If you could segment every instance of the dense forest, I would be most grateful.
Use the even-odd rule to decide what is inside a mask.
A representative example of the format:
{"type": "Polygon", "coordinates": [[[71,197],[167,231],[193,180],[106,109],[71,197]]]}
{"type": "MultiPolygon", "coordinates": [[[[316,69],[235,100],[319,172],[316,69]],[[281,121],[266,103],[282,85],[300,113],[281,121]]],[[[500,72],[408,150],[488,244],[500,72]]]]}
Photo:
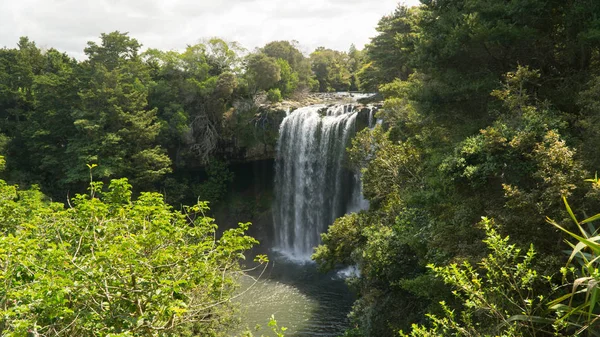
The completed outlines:
{"type": "MultiPolygon", "coordinates": [[[[236,277],[246,272],[240,261],[257,241],[246,234],[248,222],[220,233],[207,206],[224,202],[233,178],[229,163],[269,156],[275,149],[279,125],[287,113],[277,103],[283,100],[301,102],[312,92],[351,91],[375,92],[384,101],[376,116],[382,123],[358,132],[347,151],[349,167],[360,170],[364,195],[371,208],[336,219],[312,257],[324,272],[343,265],[356,266],[360,273],[347,281],[357,296],[345,336],[600,336],[600,239],[596,225],[600,210],[600,128],[595,123],[600,121],[600,2],[593,0],[422,0],[420,7],[400,7],[379,21],[376,35],[362,52],[353,46],[346,52],[320,48],[305,56],[295,42],[276,41],[250,52],[235,43],[213,38],[178,51],[144,50],[136,39],[120,31],[101,35],[99,42],[88,42],[83,61],[54,49],[42,50],[24,36],[15,48],[0,48],[0,285],[0,331],[7,336],[221,336],[235,323],[235,307],[230,300],[237,287],[236,277]]],[[[271,319],[273,333],[281,337],[285,332],[271,319]]],[[[258,269],[268,262],[265,256],[257,256],[258,269]]]]}
{"type": "Polygon", "coordinates": [[[358,265],[362,275],[352,282],[359,294],[352,315],[356,327],[347,336],[395,336],[400,329],[410,336],[594,336],[600,334],[598,299],[598,239],[593,213],[600,212],[598,194],[600,185],[594,173],[599,169],[598,125],[600,96],[600,1],[477,1],[427,0],[419,7],[401,7],[378,23],[378,34],[366,48],[366,64],[359,73],[361,83],[385,96],[384,108],[378,113],[385,123],[373,132],[366,130],[357,135],[349,152],[351,161],[363,170],[364,194],[372,204],[368,211],[339,218],[324,237],[314,257],[325,270],[339,263],[358,265]]]}

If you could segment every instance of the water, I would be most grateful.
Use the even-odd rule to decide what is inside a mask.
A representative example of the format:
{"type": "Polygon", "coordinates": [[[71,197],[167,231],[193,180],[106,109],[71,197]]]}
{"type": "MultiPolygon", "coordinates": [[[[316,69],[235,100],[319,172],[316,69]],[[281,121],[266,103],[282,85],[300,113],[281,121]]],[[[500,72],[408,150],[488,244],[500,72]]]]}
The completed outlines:
{"type": "MultiPolygon", "coordinates": [[[[286,337],[339,336],[348,326],[348,315],[354,299],[345,282],[347,277],[357,277],[361,272],[355,267],[347,267],[324,274],[317,271],[316,264],[309,260],[314,248],[320,243],[320,234],[325,232],[335,219],[347,213],[363,210],[369,206],[362,194],[360,175],[350,170],[346,164],[346,149],[355,133],[357,113],[356,107],[350,104],[329,106],[319,105],[305,107],[288,113],[281,125],[275,165],[275,203],[273,207],[274,232],[272,245],[259,247],[263,254],[267,251],[272,263],[257,283],[251,278],[242,278],[242,290],[247,289],[237,300],[241,302],[243,327],[251,328],[258,324],[263,327],[255,335],[269,335],[268,320],[273,314],[279,325],[287,327],[286,337]]],[[[371,110],[368,123],[372,128],[373,119],[371,110]]]]}
{"type": "MultiPolygon", "coordinates": [[[[254,328],[255,324],[261,325],[261,329],[254,334],[258,336],[262,334],[271,335],[267,324],[270,316],[274,316],[279,326],[287,327],[286,337],[302,337],[325,336],[329,337],[341,335],[348,325],[347,313],[350,311],[354,298],[347,288],[344,279],[350,276],[355,276],[352,270],[346,270],[336,271],[325,274],[318,272],[314,263],[299,264],[280,255],[271,255],[271,264],[258,282],[237,299],[242,303],[241,314],[243,324],[241,328],[254,328]]],[[[251,286],[255,280],[247,278],[241,280],[243,290],[251,286]]]]}
{"type": "Polygon", "coordinates": [[[300,261],[309,261],[314,247],[320,243],[320,234],[325,232],[336,218],[346,213],[350,206],[357,210],[362,206],[357,203],[360,185],[355,175],[345,166],[346,148],[355,132],[355,124],[357,113],[352,105],[338,105],[330,107],[316,105],[298,109],[289,114],[283,121],[280,127],[280,137],[278,143],[276,163],[274,222],[276,234],[275,241],[277,249],[291,258],[300,261]]]}
{"type": "Polygon", "coordinates": [[[358,172],[353,174],[353,183],[354,189],[353,187],[352,192],[347,208],[346,213],[350,213],[357,212],[368,209],[370,205],[369,204],[368,200],[365,199],[362,192],[362,187],[361,174],[358,172]]]}

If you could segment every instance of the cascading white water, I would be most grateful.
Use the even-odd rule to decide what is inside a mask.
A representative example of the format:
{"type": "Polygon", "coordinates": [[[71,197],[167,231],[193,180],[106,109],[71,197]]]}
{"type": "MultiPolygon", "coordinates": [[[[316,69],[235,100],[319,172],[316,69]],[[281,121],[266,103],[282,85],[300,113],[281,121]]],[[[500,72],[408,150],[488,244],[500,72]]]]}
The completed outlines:
{"type": "Polygon", "coordinates": [[[352,105],[339,105],[327,108],[321,104],[298,109],[289,114],[281,124],[277,150],[275,188],[276,198],[274,214],[276,249],[294,259],[309,260],[315,246],[320,243],[320,234],[325,232],[335,219],[349,211],[357,211],[367,206],[360,190],[360,178],[344,167],[346,148],[355,132],[355,122],[357,113],[352,105]]]}

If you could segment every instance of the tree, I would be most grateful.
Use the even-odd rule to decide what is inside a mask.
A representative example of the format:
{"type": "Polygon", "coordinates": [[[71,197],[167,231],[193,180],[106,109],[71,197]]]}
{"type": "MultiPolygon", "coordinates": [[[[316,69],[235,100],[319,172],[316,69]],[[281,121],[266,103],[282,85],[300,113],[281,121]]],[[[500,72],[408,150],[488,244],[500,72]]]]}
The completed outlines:
{"type": "Polygon", "coordinates": [[[106,70],[111,71],[126,65],[130,62],[138,61],[139,57],[139,50],[142,45],[135,39],[128,36],[128,33],[120,33],[119,30],[108,34],[102,33],[101,36],[101,44],[99,45],[95,42],[89,40],[88,45],[84,50],[89,59],[89,63],[92,68],[95,66],[103,66],[106,70]]]}
{"type": "Polygon", "coordinates": [[[281,80],[281,69],[277,62],[277,60],[262,53],[256,53],[248,56],[246,68],[246,75],[250,84],[251,92],[255,93],[262,90],[265,91],[275,86],[277,82],[281,80]]]}
{"type": "Polygon", "coordinates": [[[281,79],[276,83],[276,87],[284,97],[288,97],[295,92],[299,84],[299,80],[298,75],[290,66],[286,60],[282,59],[277,59],[276,62],[279,67],[280,71],[280,75],[281,79]]]}
{"type": "Polygon", "coordinates": [[[350,91],[357,91],[361,89],[360,80],[358,74],[364,65],[365,59],[365,55],[363,51],[357,49],[353,43],[349,48],[348,55],[349,59],[348,64],[348,68],[351,74],[351,80],[350,91]]]}
{"type": "Polygon", "coordinates": [[[219,39],[212,39],[206,42],[188,46],[184,52],[165,52],[149,49],[144,55],[146,63],[152,70],[153,85],[149,90],[150,106],[158,108],[157,115],[162,125],[159,137],[173,160],[176,167],[206,165],[224,140],[223,121],[224,112],[231,110],[234,100],[244,96],[244,82],[239,74],[240,48],[236,43],[228,43],[219,39]]]}
{"type": "Polygon", "coordinates": [[[66,150],[72,138],[77,132],[72,114],[74,110],[81,108],[81,101],[78,93],[80,84],[78,79],[79,67],[76,61],[67,55],[51,49],[44,54],[43,72],[34,77],[33,89],[34,93],[34,106],[28,119],[24,124],[21,132],[28,156],[23,156],[22,166],[18,170],[28,171],[33,175],[31,181],[41,184],[48,193],[62,197],[66,196],[67,188],[59,177],[64,177],[70,165],[70,159],[67,155],[66,150]]]}
{"type": "MultiPolygon", "coordinates": [[[[312,88],[314,81],[309,59],[303,55],[298,48],[296,41],[274,41],[265,45],[261,50],[261,52],[273,58],[286,61],[290,68],[291,68],[290,77],[296,78],[297,84],[293,89],[305,90],[312,88]]],[[[283,94],[284,88],[279,87],[283,94]]],[[[281,77],[286,77],[283,73],[281,77]]]]}
{"type": "Polygon", "coordinates": [[[399,5],[392,14],[384,16],[379,22],[376,28],[379,34],[372,39],[365,49],[368,61],[362,69],[354,69],[356,71],[360,70],[359,78],[368,90],[375,90],[377,85],[375,83],[382,84],[391,82],[395,79],[406,80],[412,71],[412,64],[410,64],[415,41],[418,22],[419,9],[415,8],[408,8],[402,5],[399,5]]]}
{"type": "MultiPolygon", "coordinates": [[[[100,178],[119,176],[128,176],[141,185],[153,182],[171,170],[170,160],[156,141],[160,128],[156,118],[157,109],[150,109],[147,102],[148,90],[150,83],[149,69],[145,66],[138,55],[139,43],[125,34],[115,32],[101,35],[102,42],[100,46],[90,41],[85,51],[89,58],[84,67],[86,84],[79,93],[82,103],[81,109],[73,111],[74,123],[78,131],[66,151],[79,163],[96,163],[101,166],[97,173],[100,178]]],[[[70,183],[86,181],[87,177],[86,168],[82,165],[71,165],[67,172],[66,181],[70,183]]]]}
{"type": "Polygon", "coordinates": [[[213,76],[217,76],[223,73],[231,72],[236,73],[240,72],[241,68],[241,63],[240,54],[244,52],[244,49],[236,42],[227,42],[224,40],[217,38],[212,38],[205,43],[206,49],[206,59],[211,68],[210,74],[213,76]]]}
{"type": "Polygon", "coordinates": [[[40,49],[26,37],[21,37],[17,49],[0,49],[0,134],[7,136],[6,152],[11,155],[7,157],[8,175],[18,175],[20,167],[27,167],[26,159],[28,152],[24,144],[25,140],[20,132],[27,124],[28,119],[34,108],[34,94],[33,85],[35,76],[40,74],[43,62],[43,58],[40,49]],[[23,158],[14,154],[24,153],[23,158]]]}
{"type": "Polygon", "coordinates": [[[302,63],[305,58],[303,54],[299,51],[296,45],[288,41],[273,41],[266,44],[260,51],[264,54],[275,59],[281,59],[285,60],[294,71],[298,71],[300,68],[302,63]]]}
{"type": "Polygon", "coordinates": [[[442,279],[454,289],[454,294],[464,306],[460,313],[450,309],[446,303],[442,302],[443,315],[428,314],[431,328],[414,324],[410,335],[400,334],[405,337],[464,336],[505,336],[509,337],[540,336],[568,336],[560,332],[561,324],[556,325],[548,309],[552,287],[548,281],[549,277],[539,274],[534,265],[536,253],[533,246],[524,254],[515,245],[509,244],[509,237],[504,238],[499,235],[492,220],[484,218],[481,224],[487,232],[485,242],[490,253],[475,266],[466,261],[460,265],[455,263],[445,267],[429,266],[436,276],[442,279]]]}
{"type": "Polygon", "coordinates": [[[336,91],[345,91],[349,90],[351,83],[351,75],[348,66],[348,55],[345,53],[321,47],[315,50],[310,56],[311,64],[312,69],[319,84],[319,91],[323,92],[336,91]]]}
{"type": "MultiPolygon", "coordinates": [[[[331,226],[315,256],[320,265],[330,267],[339,263],[359,265],[361,278],[352,281],[359,296],[354,308],[355,336],[393,336],[416,318],[408,313],[436,313],[428,305],[444,300],[450,312],[460,312],[462,306],[422,269],[427,264],[448,265],[456,261],[481,261],[481,233],[475,226],[481,216],[488,216],[503,224],[496,230],[504,236],[509,234],[519,248],[525,249],[533,242],[541,255],[533,270],[556,271],[561,265],[560,242],[565,235],[544,225],[544,216],[550,216],[569,231],[568,216],[559,205],[561,196],[566,195],[592,210],[598,199],[596,192],[580,187],[583,176],[597,169],[596,114],[598,104],[596,78],[599,50],[597,4],[586,1],[567,2],[555,1],[501,2],[479,1],[424,1],[421,7],[409,9],[401,7],[380,21],[378,34],[367,47],[367,61],[358,74],[362,88],[378,89],[386,100],[377,115],[383,122],[380,130],[360,132],[350,151],[350,157],[356,157],[362,172],[364,193],[370,202],[370,209],[357,217],[346,216],[331,226]]],[[[447,320],[441,328],[436,334],[461,334],[447,320]]],[[[320,78],[326,78],[326,66],[314,70],[320,78]]],[[[501,333],[485,331],[486,322],[475,335],[501,333]]]]}

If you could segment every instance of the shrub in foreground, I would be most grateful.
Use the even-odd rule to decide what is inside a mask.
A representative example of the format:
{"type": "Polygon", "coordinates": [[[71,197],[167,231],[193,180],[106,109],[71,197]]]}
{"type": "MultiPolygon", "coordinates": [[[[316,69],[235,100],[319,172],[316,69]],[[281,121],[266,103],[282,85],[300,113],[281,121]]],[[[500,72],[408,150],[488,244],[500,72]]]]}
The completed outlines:
{"type": "Polygon", "coordinates": [[[134,201],[131,197],[131,187],[125,178],[111,182],[106,192],[102,191],[102,183],[92,183],[89,195],[77,195],[66,208],[61,204],[45,201],[42,193],[35,189],[22,192],[0,180],[0,335],[5,336],[168,336],[189,333],[216,337],[232,319],[231,297],[236,287],[235,277],[240,272],[238,261],[244,258],[243,252],[258,241],[243,234],[249,223],[226,231],[217,239],[217,228],[212,219],[204,215],[209,207],[201,202],[180,212],[172,209],[159,193],[143,193],[134,201]]]}

